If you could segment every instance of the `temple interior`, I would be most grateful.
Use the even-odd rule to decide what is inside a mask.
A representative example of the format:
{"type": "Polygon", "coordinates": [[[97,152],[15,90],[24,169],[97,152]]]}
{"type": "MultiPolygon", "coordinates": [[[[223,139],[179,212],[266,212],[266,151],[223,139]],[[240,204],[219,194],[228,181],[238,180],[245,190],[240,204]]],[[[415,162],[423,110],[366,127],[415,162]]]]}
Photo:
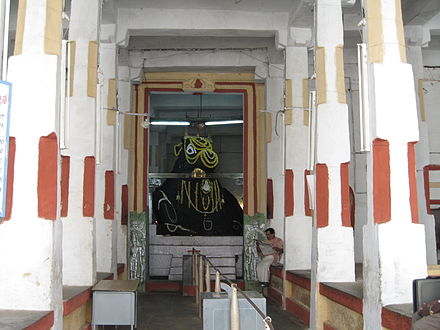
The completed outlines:
{"type": "MultiPolygon", "coordinates": [[[[411,329],[414,281],[440,275],[440,0],[0,0],[0,245],[0,329],[92,329],[102,279],[136,284],[135,294],[154,305],[151,295],[166,292],[194,298],[194,305],[205,295],[198,271],[205,272],[206,288],[215,287],[217,270],[240,288],[270,302],[294,318],[291,328],[330,329],[411,329]],[[274,228],[275,236],[283,241],[281,257],[270,266],[267,287],[256,272],[262,256],[255,242],[267,239],[265,229],[274,228]]],[[[258,315],[258,329],[264,329],[263,319],[258,315]]]]}

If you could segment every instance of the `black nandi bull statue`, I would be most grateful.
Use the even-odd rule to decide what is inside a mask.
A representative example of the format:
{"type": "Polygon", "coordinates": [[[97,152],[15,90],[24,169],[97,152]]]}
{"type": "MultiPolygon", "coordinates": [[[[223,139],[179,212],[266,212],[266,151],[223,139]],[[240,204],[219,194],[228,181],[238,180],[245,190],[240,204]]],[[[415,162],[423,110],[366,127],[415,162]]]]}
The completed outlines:
{"type": "Polygon", "coordinates": [[[235,197],[227,190],[222,187],[218,179],[209,178],[209,173],[213,173],[219,162],[218,155],[213,151],[212,142],[209,138],[189,136],[185,136],[182,142],[174,146],[174,153],[177,158],[172,173],[188,173],[188,177],[166,179],[164,183],[153,192],[153,216],[158,225],[156,234],[187,236],[191,235],[210,236],[234,236],[243,234],[243,212],[235,197]]]}

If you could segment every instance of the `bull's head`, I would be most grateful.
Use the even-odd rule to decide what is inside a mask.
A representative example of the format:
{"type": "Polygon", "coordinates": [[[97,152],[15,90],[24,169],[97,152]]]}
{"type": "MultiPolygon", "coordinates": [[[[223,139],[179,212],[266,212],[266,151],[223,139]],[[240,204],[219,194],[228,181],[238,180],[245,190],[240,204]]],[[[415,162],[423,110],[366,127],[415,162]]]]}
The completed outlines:
{"type": "Polygon", "coordinates": [[[211,139],[206,137],[185,136],[182,142],[174,146],[174,153],[178,160],[174,170],[181,172],[189,172],[196,168],[199,168],[207,172],[212,172],[219,163],[218,155],[214,152],[211,139]]]}

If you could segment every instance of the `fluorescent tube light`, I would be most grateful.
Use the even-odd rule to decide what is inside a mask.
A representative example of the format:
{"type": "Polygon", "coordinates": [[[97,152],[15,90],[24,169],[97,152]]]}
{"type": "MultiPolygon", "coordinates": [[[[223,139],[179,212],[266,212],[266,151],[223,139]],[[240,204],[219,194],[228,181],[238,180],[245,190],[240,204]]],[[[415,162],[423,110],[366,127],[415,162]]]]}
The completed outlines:
{"type": "Polygon", "coordinates": [[[154,125],[171,126],[189,126],[190,124],[190,122],[186,121],[152,121],[151,120],[150,125],[154,125]]]}
{"type": "Polygon", "coordinates": [[[211,121],[205,122],[205,124],[206,126],[219,125],[239,124],[241,124],[243,123],[243,120],[225,120],[221,121],[211,121]]]}

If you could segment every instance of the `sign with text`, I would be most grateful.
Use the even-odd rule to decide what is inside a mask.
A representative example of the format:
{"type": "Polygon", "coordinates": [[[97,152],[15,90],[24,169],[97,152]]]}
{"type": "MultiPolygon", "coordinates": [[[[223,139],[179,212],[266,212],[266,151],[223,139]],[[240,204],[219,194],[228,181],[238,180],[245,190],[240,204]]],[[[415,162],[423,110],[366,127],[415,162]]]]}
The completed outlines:
{"type": "Polygon", "coordinates": [[[11,92],[12,86],[10,82],[0,81],[0,217],[4,217],[6,212],[6,194],[7,180],[8,160],[9,138],[9,129],[10,107],[11,92]]]}

